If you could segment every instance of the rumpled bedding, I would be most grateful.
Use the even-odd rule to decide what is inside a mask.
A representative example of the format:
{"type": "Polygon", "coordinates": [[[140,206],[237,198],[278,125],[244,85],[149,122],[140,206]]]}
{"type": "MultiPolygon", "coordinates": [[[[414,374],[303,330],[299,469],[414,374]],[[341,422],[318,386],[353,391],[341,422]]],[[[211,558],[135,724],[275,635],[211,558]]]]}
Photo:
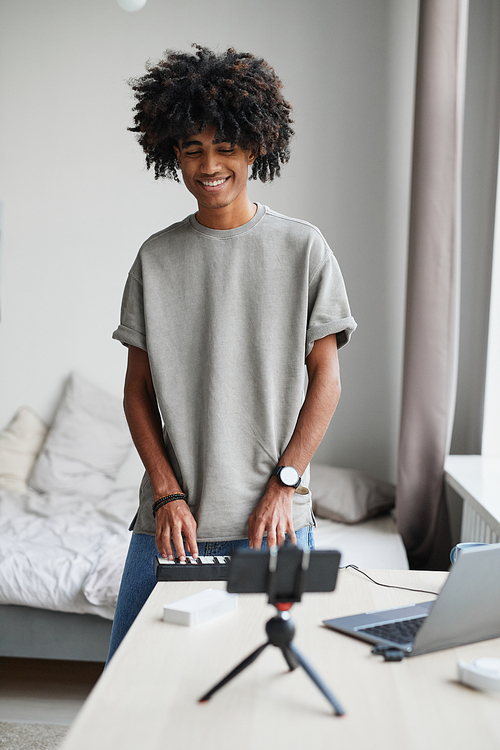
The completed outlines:
{"type": "Polygon", "coordinates": [[[137,507],[138,488],[114,489],[105,498],[93,499],[71,495],[30,493],[26,495],[0,488],[0,603],[22,605],[68,612],[96,614],[109,619],[113,619],[120,582],[130,537],[128,527],[137,507]]]}

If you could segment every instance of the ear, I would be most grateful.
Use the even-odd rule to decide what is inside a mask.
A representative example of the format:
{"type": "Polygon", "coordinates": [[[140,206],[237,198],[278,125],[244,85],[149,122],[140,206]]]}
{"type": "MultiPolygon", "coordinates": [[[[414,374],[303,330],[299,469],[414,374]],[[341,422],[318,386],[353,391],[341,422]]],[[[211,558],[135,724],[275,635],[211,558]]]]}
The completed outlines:
{"type": "Polygon", "coordinates": [[[178,147],[178,146],[173,145],[173,149],[175,153],[178,162],[180,165],[180,150],[178,147]]]}
{"type": "Polygon", "coordinates": [[[254,146],[250,148],[249,153],[249,160],[248,162],[250,166],[257,158],[257,157],[262,156],[266,154],[266,149],[264,145],[255,144],[254,146]]]}
{"type": "Polygon", "coordinates": [[[253,164],[256,159],[258,155],[259,151],[258,147],[257,147],[250,149],[248,156],[248,165],[249,165],[253,164]]]}

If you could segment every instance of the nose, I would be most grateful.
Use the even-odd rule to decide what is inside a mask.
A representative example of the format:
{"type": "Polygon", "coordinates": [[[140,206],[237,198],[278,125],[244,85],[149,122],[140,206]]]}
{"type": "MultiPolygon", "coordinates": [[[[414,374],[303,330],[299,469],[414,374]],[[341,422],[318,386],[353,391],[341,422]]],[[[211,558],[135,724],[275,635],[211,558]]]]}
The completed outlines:
{"type": "Polygon", "coordinates": [[[219,157],[217,152],[212,152],[210,151],[205,153],[203,158],[200,164],[200,168],[203,174],[208,176],[212,176],[218,173],[221,169],[221,165],[219,157]]]}

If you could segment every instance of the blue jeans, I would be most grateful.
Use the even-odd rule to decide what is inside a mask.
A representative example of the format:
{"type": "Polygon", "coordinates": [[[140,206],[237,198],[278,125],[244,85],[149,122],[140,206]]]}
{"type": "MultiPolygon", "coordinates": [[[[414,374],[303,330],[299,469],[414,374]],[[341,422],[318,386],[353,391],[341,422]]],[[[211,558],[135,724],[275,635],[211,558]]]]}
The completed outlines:
{"type": "MultiPolygon", "coordinates": [[[[121,582],[113,625],[107,662],[108,663],[128,631],[156,584],[153,566],[154,557],[158,554],[154,536],[142,534],[132,534],[121,582]]],[[[224,555],[231,555],[236,548],[249,548],[248,539],[223,542],[198,542],[198,551],[200,556],[224,555]]],[[[304,549],[314,549],[314,537],[312,527],[308,526],[296,531],[297,547],[304,549]]],[[[267,549],[267,542],[264,538],[261,549],[267,549]]]]}

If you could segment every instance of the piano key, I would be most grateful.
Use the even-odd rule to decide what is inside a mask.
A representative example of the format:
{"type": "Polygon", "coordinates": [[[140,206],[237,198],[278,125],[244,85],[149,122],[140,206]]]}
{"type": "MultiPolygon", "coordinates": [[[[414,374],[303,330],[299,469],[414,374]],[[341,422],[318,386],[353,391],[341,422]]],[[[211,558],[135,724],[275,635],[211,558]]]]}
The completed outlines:
{"type": "Polygon", "coordinates": [[[229,564],[230,558],[226,556],[201,556],[196,560],[189,558],[182,564],[177,557],[175,561],[171,561],[155,556],[154,561],[154,570],[157,581],[180,580],[228,580],[229,564]]]}
{"type": "MultiPolygon", "coordinates": [[[[182,564],[178,557],[173,559],[175,560],[170,560],[166,558],[162,558],[158,556],[158,564],[163,565],[178,565],[182,564]]],[[[188,556],[186,559],[185,564],[197,564],[197,560],[193,558],[188,556]]]]}

